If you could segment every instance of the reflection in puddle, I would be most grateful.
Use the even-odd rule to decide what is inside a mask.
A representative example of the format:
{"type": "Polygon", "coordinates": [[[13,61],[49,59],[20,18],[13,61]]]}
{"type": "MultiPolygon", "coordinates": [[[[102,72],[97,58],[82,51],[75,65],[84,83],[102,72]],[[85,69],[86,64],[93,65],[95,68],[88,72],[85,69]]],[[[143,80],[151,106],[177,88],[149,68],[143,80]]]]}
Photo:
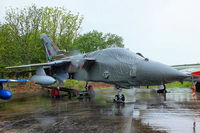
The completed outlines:
{"type": "MultiPolygon", "coordinates": [[[[141,119],[143,123],[147,124],[153,127],[157,130],[166,130],[167,132],[174,133],[178,133],[187,132],[196,133],[200,132],[200,127],[197,125],[200,125],[200,116],[197,115],[200,110],[200,105],[199,94],[196,94],[196,98],[194,100],[192,94],[189,89],[184,89],[182,90],[177,90],[176,92],[172,91],[171,92],[166,94],[166,101],[154,102],[152,105],[152,100],[147,101],[147,109],[140,109],[140,114],[136,117],[140,119],[141,119]]],[[[151,96],[154,97],[156,96],[151,96]]]]}
{"type": "Polygon", "coordinates": [[[200,98],[199,94],[192,95],[191,90],[189,89],[172,89],[166,95],[158,94],[153,91],[145,89],[137,89],[137,93],[133,90],[124,90],[127,100],[127,104],[115,104],[107,101],[111,101],[116,91],[110,90],[98,90],[95,99],[86,99],[80,100],[74,99],[70,100],[64,98],[59,100],[41,96],[25,98],[19,100],[15,100],[5,103],[0,103],[0,132],[67,132],[132,132],[165,133],[163,132],[178,133],[187,132],[196,133],[200,132],[200,98]]]}

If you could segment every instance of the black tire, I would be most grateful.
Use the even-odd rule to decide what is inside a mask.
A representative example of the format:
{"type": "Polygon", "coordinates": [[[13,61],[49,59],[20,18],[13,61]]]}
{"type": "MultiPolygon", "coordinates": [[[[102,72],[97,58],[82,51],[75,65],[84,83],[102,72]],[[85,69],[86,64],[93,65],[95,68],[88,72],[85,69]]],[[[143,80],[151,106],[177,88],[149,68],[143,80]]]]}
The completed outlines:
{"type": "Polygon", "coordinates": [[[121,100],[120,99],[119,95],[115,95],[116,102],[117,101],[121,100]]]}
{"type": "Polygon", "coordinates": [[[121,96],[121,100],[124,102],[125,101],[125,97],[123,93],[121,96]]]}

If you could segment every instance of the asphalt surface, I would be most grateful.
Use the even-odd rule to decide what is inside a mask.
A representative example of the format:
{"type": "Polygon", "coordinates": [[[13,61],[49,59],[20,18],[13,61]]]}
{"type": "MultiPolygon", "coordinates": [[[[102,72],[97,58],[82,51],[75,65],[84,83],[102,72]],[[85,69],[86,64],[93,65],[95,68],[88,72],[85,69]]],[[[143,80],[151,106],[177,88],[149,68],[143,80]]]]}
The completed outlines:
{"type": "Polygon", "coordinates": [[[36,133],[67,133],[65,132],[74,133],[114,133],[169,133],[200,133],[200,93],[192,94],[191,90],[186,88],[177,88],[175,89],[169,89],[170,93],[165,94],[167,95],[158,94],[153,90],[148,89],[124,90],[123,92],[126,96],[126,104],[115,104],[111,102],[113,97],[116,92],[113,90],[96,90],[96,95],[94,99],[88,100],[90,99],[77,100],[76,98],[70,99],[66,97],[59,99],[52,99],[47,96],[26,97],[24,98],[14,99],[7,102],[0,103],[0,133],[13,133],[18,132],[29,133],[31,132],[36,133]]]}

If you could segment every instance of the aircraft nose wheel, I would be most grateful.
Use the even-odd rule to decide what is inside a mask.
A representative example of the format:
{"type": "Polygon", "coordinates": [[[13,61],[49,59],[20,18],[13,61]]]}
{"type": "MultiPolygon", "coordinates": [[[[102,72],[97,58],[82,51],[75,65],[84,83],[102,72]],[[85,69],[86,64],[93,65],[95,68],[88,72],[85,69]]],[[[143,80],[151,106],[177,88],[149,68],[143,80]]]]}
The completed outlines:
{"type": "Polygon", "coordinates": [[[166,86],[164,83],[163,86],[165,88],[158,90],[157,89],[157,93],[163,93],[163,94],[167,93],[166,86]]]}
{"type": "Polygon", "coordinates": [[[125,98],[124,94],[120,94],[122,95],[118,94],[114,96],[116,97],[113,99],[113,102],[120,103],[124,103],[125,102],[125,98]]]}

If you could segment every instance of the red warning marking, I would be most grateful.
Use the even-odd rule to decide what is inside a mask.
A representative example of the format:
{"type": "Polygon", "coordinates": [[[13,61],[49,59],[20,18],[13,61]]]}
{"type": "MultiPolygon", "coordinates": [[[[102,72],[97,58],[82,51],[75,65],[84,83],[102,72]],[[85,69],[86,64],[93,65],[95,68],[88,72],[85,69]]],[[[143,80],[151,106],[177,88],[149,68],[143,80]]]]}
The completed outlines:
{"type": "Polygon", "coordinates": [[[192,75],[196,75],[200,76],[200,71],[196,72],[193,72],[192,75]]]}

